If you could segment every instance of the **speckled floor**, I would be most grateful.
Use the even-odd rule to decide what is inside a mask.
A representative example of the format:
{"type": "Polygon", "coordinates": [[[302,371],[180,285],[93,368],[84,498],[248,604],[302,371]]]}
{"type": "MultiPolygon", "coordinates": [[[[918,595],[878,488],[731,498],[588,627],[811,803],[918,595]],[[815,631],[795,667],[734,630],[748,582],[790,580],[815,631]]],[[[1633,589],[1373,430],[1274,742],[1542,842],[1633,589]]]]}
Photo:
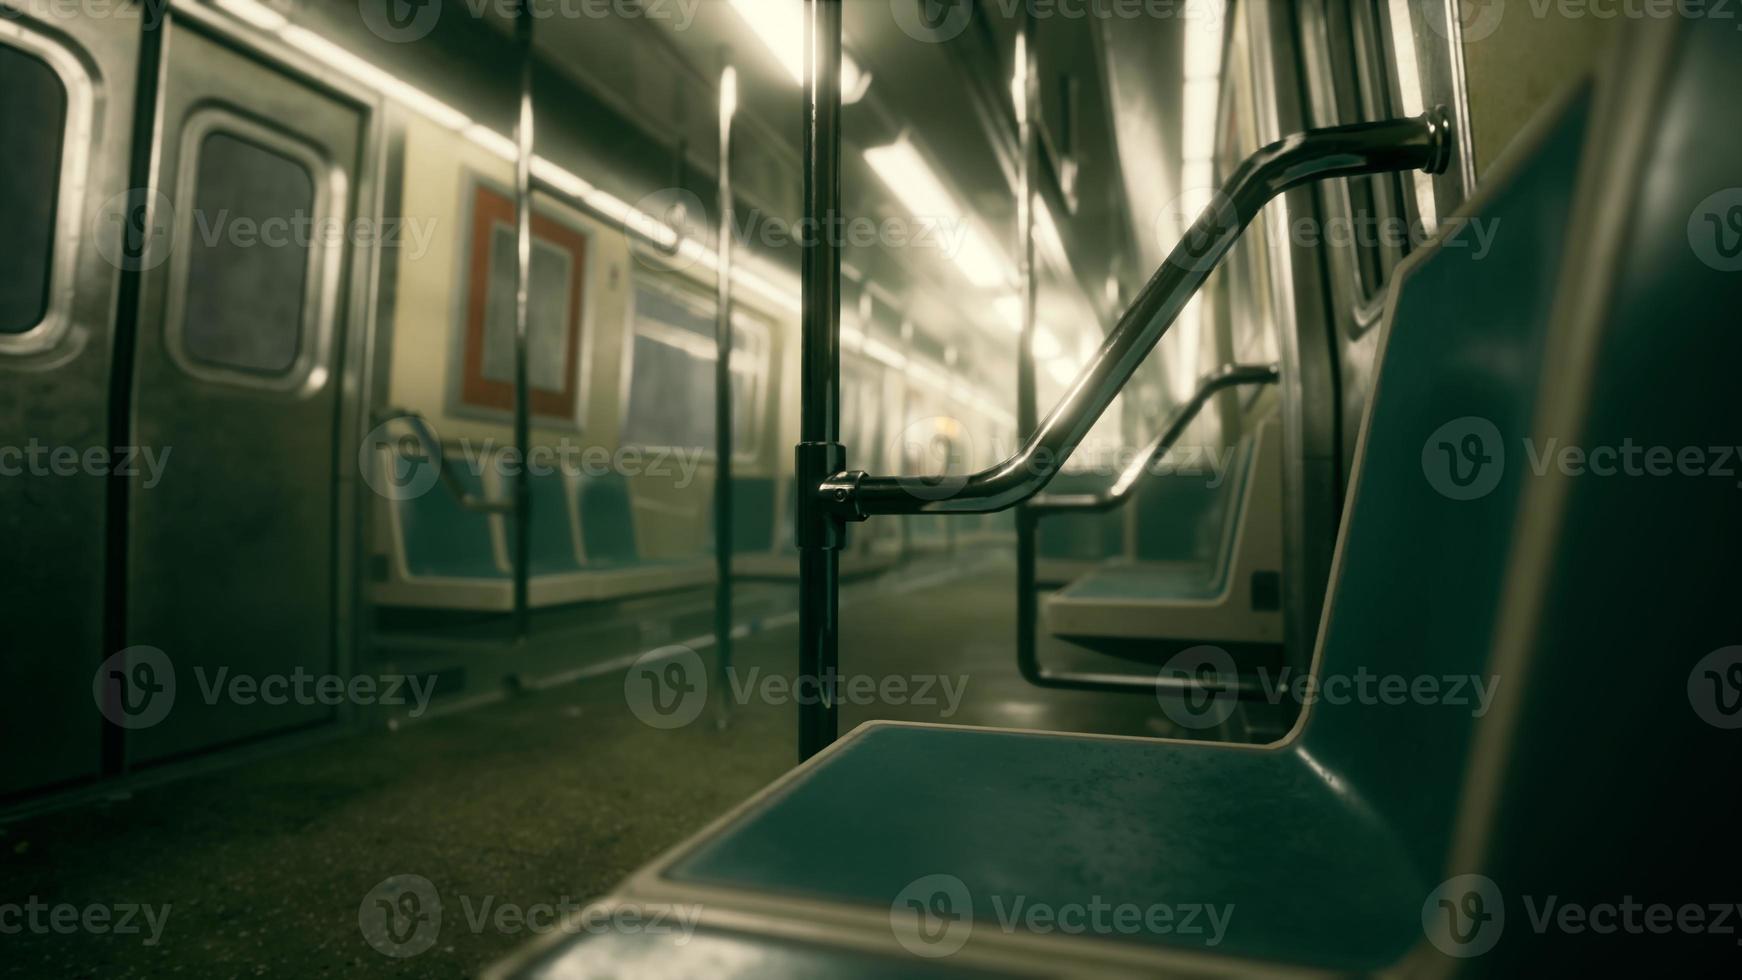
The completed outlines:
{"type": "MultiPolygon", "coordinates": [[[[793,762],[796,708],[755,702],[739,706],[727,731],[704,720],[675,730],[657,730],[639,722],[626,704],[623,674],[570,684],[403,728],[345,737],[111,799],[24,819],[0,830],[0,905],[38,900],[49,908],[0,914],[0,971],[23,977],[450,977],[471,976],[529,938],[526,926],[496,917],[493,910],[581,904],[610,890],[623,876],[784,772],[793,762]],[[426,877],[440,894],[445,917],[437,943],[417,956],[393,959],[370,947],[359,928],[359,908],[375,885],[396,874],[426,877]],[[135,914],[131,934],[55,929],[53,906],[121,908],[129,903],[152,907],[160,935],[143,914],[135,914]]],[[[946,704],[846,705],[844,726],[877,717],[1156,735],[1160,715],[1154,700],[1036,691],[1014,672],[1010,579],[1001,573],[961,579],[902,595],[874,593],[843,606],[843,673],[944,674],[963,686],[957,711],[946,704]]],[[[795,664],[793,627],[784,626],[740,642],[739,665],[789,674],[795,664]]]]}

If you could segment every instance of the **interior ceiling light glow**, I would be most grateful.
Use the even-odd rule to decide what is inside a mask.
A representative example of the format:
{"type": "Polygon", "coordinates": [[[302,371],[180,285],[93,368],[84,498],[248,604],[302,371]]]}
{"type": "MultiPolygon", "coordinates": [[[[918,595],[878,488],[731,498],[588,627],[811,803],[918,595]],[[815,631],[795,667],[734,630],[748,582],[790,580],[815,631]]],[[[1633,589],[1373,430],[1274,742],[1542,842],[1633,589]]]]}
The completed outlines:
{"type": "MultiPolygon", "coordinates": [[[[802,0],[731,0],[732,7],[770,53],[791,76],[795,84],[803,85],[804,49],[804,13],[802,0]]],[[[853,104],[863,98],[871,79],[851,56],[843,51],[840,82],[843,104],[853,104]]]]}
{"type": "Polygon", "coordinates": [[[946,242],[955,241],[949,255],[975,287],[989,289],[1009,285],[1015,277],[1010,265],[989,241],[976,222],[970,219],[907,137],[903,135],[897,142],[864,150],[865,160],[894,195],[903,202],[915,217],[940,222],[936,232],[946,242]]]}

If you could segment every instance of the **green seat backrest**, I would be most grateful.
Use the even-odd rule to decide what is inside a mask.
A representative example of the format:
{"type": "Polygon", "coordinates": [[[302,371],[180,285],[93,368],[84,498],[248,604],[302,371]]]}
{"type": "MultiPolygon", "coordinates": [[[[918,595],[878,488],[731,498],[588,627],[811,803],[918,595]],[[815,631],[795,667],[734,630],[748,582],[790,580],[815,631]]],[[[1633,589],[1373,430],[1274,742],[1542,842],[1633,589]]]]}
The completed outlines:
{"type": "MultiPolygon", "coordinates": [[[[1637,58],[1626,95],[1639,100],[1638,172],[1616,182],[1624,190],[1595,206],[1586,288],[1604,298],[1572,331],[1595,351],[1589,387],[1568,412],[1552,407],[1537,440],[1547,465],[1529,507],[1540,561],[1521,566],[1512,586],[1535,612],[1534,626],[1501,652],[1500,668],[1514,684],[1496,710],[1514,730],[1491,819],[1492,841],[1476,867],[1512,895],[1552,896],[1588,908],[1623,897],[1680,906],[1732,900],[1738,870],[1733,854],[1742,752],[1742,604],[1738,591],[1742,525],[1742,416],[1735,393],[1742,357],[1742,128],[1734,124],[1742,77],[1742,37],[1726,19],[1686,19],[1676,23],[1662,92],[1640,92],[1653,70],[1637,58]],[[1566,446],[1586,454],[1583,465],[1567,465],[1566,446]]],[[[1691,962],[1735,962],[1736,936],[1678,931],[1636,938],[1641,954],[1666,951],[1666,941],[1691,962]]],[[[1541,964],[1551,937],[1514,939],[1510,917],[1493,966],[1496,974],[1520,974],[1541,964]]],[[[1612,943],[1581,945],[1615,974],[1628,972],[1612,943]]]]}
{"type": "Polygon", "coordinates": [[[759,477],[732,477],[733,545],[735,553],[767,553],[775,548],[776,517],[775,510],[775,478],[759,477]]]}
{"type": "MultiPolygon", "coordinates": [[[[531,574],[536,576],[578,571],[580,567],[575,551],[568,500],[569,491],[566,477],[559,471],[531,474],[530,491],[532,516],[531,523],[531,574]]],[[[516,551],[514,534],[510,532],[507,536],[509,560],[513,561],[516,551]]],[[[504,493],[513,493],[514,478],[503,480],[504,493]]]]}
{"type": "MultiPolygon", "coordinates": [[[[493,548],[490,515],[465,509],[443,481],[436,480],[424,493],[393,503],[398,508],[408,574],[415,576],[458,578],[498,578],[508,574],[498,564],[493,548]]],[[[383,464],[395,466],[398,485],[405,486],[413,468],[436,465],[430,460],[409,458],[395,449],[383,464]]],[[[463,464],[451,467],[466,493],[483,496],[482,476],[463,464]]]]}
{"type": "MultiPolygon", "coordinates": [[[[1121,507],[1106,512],[1079,514],[1068,513],[1048,516],[1037,523],[1036,554],[1042,560],[1098,561],[1124,555],[1126,515],[1121,507]]],[[[1090,494],[1105,490],[1112,480],[1104,473],[1061,472],[1047,485],[1048,494],[1090,494]]]]}
{"type": "Polygon", "coordinates": [[[1136,557],[1143,561],[1190,562],[1214,565],[1224,561],[1232,535],[1228,533],[1228,521],[1241,519],[1239,507],[1251,466],[1255,438],[1250,433],[1233,446],[1223,463],[1212,466],[1208,460],[1186,464],[1190,470],[1149,477],[1139,485],[1135,505],[1136,531],[1136,557]]]}
{"type": "Polygon", "coordinates": [[[578,504],[583,551],[587,567],[636,564],[639,556],[633,511],[627,478],[621,473],[609,472],[601,475],[583,473],[579,483],[578,504]]]}
{"type": "Polygon", "coordinates": [[[1490,182],[1474,211],[1493,231],[1491,251],[1480,253],[1471,227],[1403,274],[1382,348],[1335,569],[1317,672],[1320,683],[1345,685],[1344,693],[1311,707],[1302,749],[1340,785],[1358,788],[1365,804],[1384,816],[1426,871],[1442,861],[1478,704],[1469,686],[1458,692],[1469,704],[1387,702],[1377,679],[1360,695],[1361,677],[1478,678],[1485,684],[1503,573],[1519,523],[1517,510],[1526,467],[1514,456],[1532,421],[1545,371],[1544,345],[1554,304],[1591,102],[1587,89],[1569,104],[1503,185],[1490,182]],[[1505,466],[1478,457],[1505,451],[1505,466]]]}

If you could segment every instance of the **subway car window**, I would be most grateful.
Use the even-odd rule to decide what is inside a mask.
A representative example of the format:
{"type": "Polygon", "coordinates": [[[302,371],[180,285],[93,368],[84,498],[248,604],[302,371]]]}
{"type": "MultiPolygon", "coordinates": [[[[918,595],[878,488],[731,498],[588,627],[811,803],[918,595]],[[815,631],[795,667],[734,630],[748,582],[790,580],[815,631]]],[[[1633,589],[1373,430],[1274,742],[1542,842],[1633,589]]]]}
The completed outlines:
{"type": "Polygon", "coordinates": [[[1077,978],[1657,976],[1671,963],[1734,963],[1742,681],[1735,365],[1742,362],[1742,32],[1720,3],[1603,0],[0,0],[0,554],[16,573],[0,582],[0,969],[18,976],[718,980],[1077,978]]]}
{"type": "Polygon", "coordinates": [[[56,209],[60,194],[60,174],[67,119],[67,91],[52,67],[43,60],[0,39],[0,133],[4,133],[8,159],[0,172],[0,211],[7,215],[7,274],[0,278],[0,333],[23,334],[38,326],[48,311],[53,273],[56,209]]]}
{"type": "Polygon", "coordinates": [[[200,141],[195,169],[196,179],[182,321],[179,325],[186,354],[204,364],[264,375],[284,374],[293,368],[304,342],[311,252],[316,248],[308,230],[317,216],[315,177],[304,162],[235,134],[214,130],[200,141]],[[258,229],[259,238],[234,236],[243,229],[258,229]]]}
{"type": "MultiPolygon", "coordinates": [[[[715,319],[702,303],[646,283],[636,288],[629,400],[625,436],[632,444],[713,452],[715,427],[713,423],[715,319]]],[[[735,454],[755,454],[762,396],[766,383],[767,340],[760,324],[743,317],[735,317],[731,368],[735,454]]]]}
{"type": "MultiPolygon", "coordinates": [[[[1392,77],[1397,68],[1388,17],[1409,18],[1409,11],[1391,12],[1382,0],[1354,0],[1346,3],[1315,0],[1302,5],[1301,16],[1309,75],[1320,89],[1313,92],[1315,116],[1328,122],[1366,122],[1390,117],[1398,111],[1392,77]]],[[[1401,229],[1406,217],[1404,184],[1397,174],[1384,174],[1346,179],[1346,226],[1342,238],[1355,257],[1356,286],[1364,306],[1381,299],[1388,277],[1409,250],[1411,237],[1401,229]]],[[[1413,60],[1404,69],[1414,70],[1413,60]]]]}

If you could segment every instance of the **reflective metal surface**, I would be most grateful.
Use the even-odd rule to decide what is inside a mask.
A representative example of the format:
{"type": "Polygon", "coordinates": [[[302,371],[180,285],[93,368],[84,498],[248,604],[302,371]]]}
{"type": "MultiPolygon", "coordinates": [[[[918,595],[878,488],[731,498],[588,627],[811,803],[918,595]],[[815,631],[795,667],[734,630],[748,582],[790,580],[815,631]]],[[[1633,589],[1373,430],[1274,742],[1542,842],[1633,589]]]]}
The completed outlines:
{"type": "Polygon", "coordinates": [[[1119,506],[1129,499],[1142,476],[1161,460],[1216,393],[1240,386],[1274,384],[1279,380],[1279,371],[1276,365],[1227,365],[1202,380],[1190,399],[1175,408],[1160,432],[1136,456],[1108,488],[1093,494],[1038,494],[1028,502],[1029,510],[1038,515],[1054,513],[1105,511],[1119,506]]]}
{"type": "Polygon", "coordinates": [[[1315,180],[1397,170],[1442,171],[1452,156],[1452,136],[1447,115],[1438,109],[1419,117],[1315,130],[1290,136],[1253,154],[1230,176],[1218,198],[1207,207],[1107,337],[1092,362],[1079,373],[1064,397],[1016,453],[997,465],[968,476],[952,494],[914,494],[915,478],[836,473],[818,495],[839,520],[862,520],[874,514],[985,513],[1006,509],[1036,494],[1051,480],[1248,224],[1269,200],[1291,188],[1315,180]]]}

